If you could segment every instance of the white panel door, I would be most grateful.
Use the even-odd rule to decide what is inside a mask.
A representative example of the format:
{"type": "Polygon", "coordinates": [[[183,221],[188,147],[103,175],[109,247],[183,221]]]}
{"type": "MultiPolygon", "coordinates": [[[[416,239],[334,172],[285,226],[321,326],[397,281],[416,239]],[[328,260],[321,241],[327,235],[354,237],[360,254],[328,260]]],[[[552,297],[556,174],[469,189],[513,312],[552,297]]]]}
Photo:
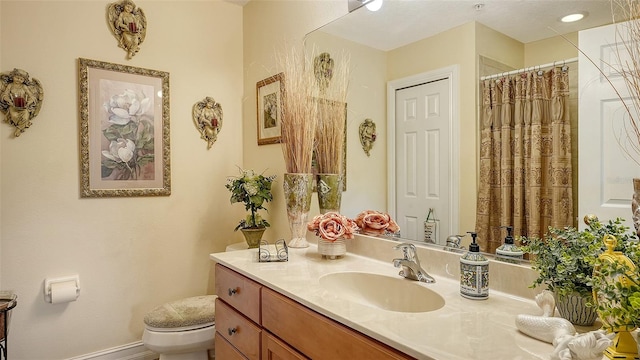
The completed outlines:
{"type": "Polygon", "coordinates": [[[623,46],[616,42],[615,25],[611,25],[579,32],[579,46],[586,55],[579,54],[579,91],[578,164],[579,170],[578,193],[578,223],[581,228],[585,227],[582,218],[587,214],[596,214],[603,222],[618,217],[626,220],[625,224],[632,229],[631,199],[633,191],[633,177],[640,177],[640,165],[636,164],[624,151],[625,141],[620,135],[624,130],[625,111],[622,102],[606,79],[586,56],[593,60],[605,73],[624,98],[629,94],[621,77],[615,73],[607,63],[617,68],[616,46],[623,46]]]}
{"type": "MultiPolygon", "coordinates": [[[[424,222],[430,208],[434,208],[435,217],[444,221],[438,221],[437,233],[447,235],[451,232],[450,228],[451,224],[448,220],[450,193],[450,140],[451,119],[449,99],[450,79],[446,78],[414,86],[396,90],[395,112],[396,130],[395,134],[396,154],[396,217],[402,232],[402,237],[413,240],[424,240],[424,222]]],[[[438,239],[443,237],[439,234],[438,239]]]]}

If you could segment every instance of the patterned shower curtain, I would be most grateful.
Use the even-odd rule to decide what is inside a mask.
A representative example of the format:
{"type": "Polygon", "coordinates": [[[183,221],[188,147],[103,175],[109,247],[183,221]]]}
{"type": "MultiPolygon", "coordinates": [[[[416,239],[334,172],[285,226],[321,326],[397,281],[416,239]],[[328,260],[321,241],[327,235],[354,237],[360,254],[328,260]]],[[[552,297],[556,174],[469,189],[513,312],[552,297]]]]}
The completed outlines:
{"type": "Polygon", "coordinates": [[[476,229],[481,250],[492,253],[502,244],[505,232],[500,226],[513,226],[515,236],[544,236],[549,226],[558,227],[571,226],[573,222],[571,144],[568,97],[569,93],[568,73],[559,67],[546,71],[534,71],[492,80],[483,80],[482,87],[481,136],[479,185],[477,203],[476,229]]]}

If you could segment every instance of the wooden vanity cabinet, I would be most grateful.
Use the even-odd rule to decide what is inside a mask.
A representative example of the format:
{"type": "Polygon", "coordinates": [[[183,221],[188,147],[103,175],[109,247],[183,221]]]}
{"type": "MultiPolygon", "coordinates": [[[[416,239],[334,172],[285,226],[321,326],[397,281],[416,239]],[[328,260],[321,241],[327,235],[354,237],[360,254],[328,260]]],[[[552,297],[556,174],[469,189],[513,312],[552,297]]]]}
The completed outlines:
{"type": "Polygon", "coordinates": [[[415,359],[322,315],[273,290],[261,285],[226,267],[216,263],[216,293],[219,297],[216,301],[216,358],[223,359],[275,360],[330,359],[334,360],[347,359],[386,360],[393,359],[415,359]]]}

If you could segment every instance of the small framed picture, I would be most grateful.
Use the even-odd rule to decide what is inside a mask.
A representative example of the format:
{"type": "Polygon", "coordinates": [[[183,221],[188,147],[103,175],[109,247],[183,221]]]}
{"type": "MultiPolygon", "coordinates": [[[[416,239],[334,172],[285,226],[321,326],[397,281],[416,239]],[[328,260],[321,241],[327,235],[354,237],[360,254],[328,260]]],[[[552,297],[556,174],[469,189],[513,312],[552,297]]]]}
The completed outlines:
{"type": "Polygon", "coordinates": [[[258,145],[280,143],[281,139],[281,113],[284,89],[284,74],[280,73],[260,81],[256,84],[257,98],[257,137],[258,145]]]}
{"type": "Polygon", "coordinates": [[[92,197],[166,196],[170,195],[169,104],[169,73],[166,72],[79,58],[80,117],[81,197],[92,197]]]}

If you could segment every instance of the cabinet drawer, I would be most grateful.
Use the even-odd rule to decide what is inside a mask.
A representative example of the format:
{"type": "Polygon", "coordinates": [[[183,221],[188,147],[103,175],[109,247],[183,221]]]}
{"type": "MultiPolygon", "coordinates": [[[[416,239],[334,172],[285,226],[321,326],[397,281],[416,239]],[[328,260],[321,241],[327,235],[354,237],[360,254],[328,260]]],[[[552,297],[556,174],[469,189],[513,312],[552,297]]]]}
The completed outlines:
{"type": "Polygon", "coordinates": [[[261,334],[262,330],[252,322],[237,312],[218,298],[216,301],[216,324],[217,336],[221,336],[231,344],[250,360],[260,360],[261,334]]]}
{"type": "Polygon", "coordinates": [[[215,340],[215,358],[225,360],[248,360],[244,356],[227,341],[222,337],[220,333],[216,333],[215,340]]]}
{"type": "Polygon", "coordinates": [[[221,265],[216,263],[216,294],[221,299],[258,324],[260,324],[260,295],[261,285],[221,265]]]}
{"type": "Polygon", "coordinates": [[[262,326],[299,351],[312,359],[365,359],[369,360],[398,359],[414,359],[409,356],[400,352],[309,309],[298,303],[264,287],[262,291],[262,326]]]}

